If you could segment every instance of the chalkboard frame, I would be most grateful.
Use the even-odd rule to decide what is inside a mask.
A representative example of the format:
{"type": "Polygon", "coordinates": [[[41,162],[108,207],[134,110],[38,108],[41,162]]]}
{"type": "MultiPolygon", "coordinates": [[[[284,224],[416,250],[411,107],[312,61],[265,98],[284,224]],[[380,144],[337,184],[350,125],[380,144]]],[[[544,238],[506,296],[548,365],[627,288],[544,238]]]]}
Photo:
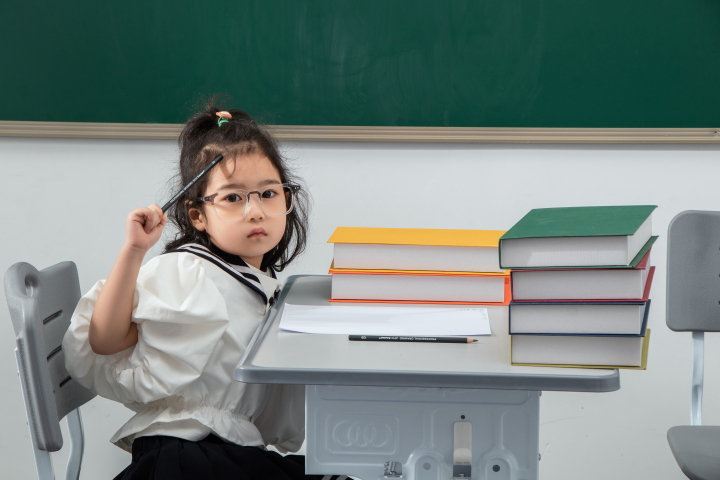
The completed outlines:
{"type": "MultiPolygon", "coordinates": [[[[529,144],[536,143],[581,144],[720,144],[720,128],[501,128],[479,127],[400,127],[269,125],[269,129],[279,141],[353,142],[488,143],[529,144]]],[[[180,124],[50,122],[20,121],[0,121],[0,137],[118,139],[176,140],[182,127],[180,124]]]]}

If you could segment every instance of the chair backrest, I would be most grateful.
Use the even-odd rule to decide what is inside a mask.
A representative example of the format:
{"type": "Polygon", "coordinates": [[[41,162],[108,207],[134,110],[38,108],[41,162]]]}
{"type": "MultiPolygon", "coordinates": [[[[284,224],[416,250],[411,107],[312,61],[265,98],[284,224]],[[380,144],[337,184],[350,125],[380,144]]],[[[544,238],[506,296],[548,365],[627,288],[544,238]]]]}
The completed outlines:
{"type": "Polygon", "coordinates": [[[709,332],[720,332],[720,212],[704,211],[684,211],[673,218],[668,229],[666,319],[667,326],[674,331],[709,332]]]}
{"type": "Polygon", "coordinates": [[[72,379],[65,368],[64,354],[62,350],[62,339],[69,326],[72,315],[81,296],[77,268],[73,262],[63,262],[39,271],[29,264],[20,262],[8,268],[4,279],[5,293],[15,333],[19,360],[20,376],[26,392],[30,427],[35,434],[36,448],[50,452],[59,450],[63,444],[59,421],[70,412],[93,398],[95,394],[72,379]]]}

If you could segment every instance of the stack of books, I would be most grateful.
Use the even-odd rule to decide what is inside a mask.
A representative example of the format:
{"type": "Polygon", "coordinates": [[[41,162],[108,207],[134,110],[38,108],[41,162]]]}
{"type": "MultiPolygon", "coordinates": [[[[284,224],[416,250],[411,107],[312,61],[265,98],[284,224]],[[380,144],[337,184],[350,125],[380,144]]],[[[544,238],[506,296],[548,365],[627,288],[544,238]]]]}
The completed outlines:
{"type": "Polygon", "coordinates": [[[650,250],[657,237],[652,235],[651,215],[656,206],[612,206],[535,209],[528,213],[500,239],[500,266],[511,269],[512,302],[509,307],[509,332],[511,336],[511,360],[512,364],[612,368],[645,368],[650,334],[647,324],[650,305],[649,296],[655,269],[650,266],[650,250]]]}
{"type": "Polygon", "coordinates": [[[332,276],[331,302],[354,302],[509,305],[510,300],[509,272],[498,267],[498,241],[506,231],[338,227],[327,243],[334,243],[334,257],[329,272],[332,276]]]}

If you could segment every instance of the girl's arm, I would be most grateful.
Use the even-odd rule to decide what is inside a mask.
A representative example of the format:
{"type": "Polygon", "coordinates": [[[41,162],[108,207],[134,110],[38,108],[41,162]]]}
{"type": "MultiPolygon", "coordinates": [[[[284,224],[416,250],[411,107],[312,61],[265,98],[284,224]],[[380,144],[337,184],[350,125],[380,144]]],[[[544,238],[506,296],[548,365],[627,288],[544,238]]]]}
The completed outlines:
{"type": "Polygon", "coordinates": [[[126,220],[126,239],[115,263],[98,297],[91,319],[88,337],[91,348],[96,354],[109,355],[119,352],[135,345],[138,340],[138,332],[136,324],[132,322],[133,301],[138,274],[145,254],[159,239],[167,218],[158,205],[154,204],[149,207],[139,208],[130,212],[126,220]]]}

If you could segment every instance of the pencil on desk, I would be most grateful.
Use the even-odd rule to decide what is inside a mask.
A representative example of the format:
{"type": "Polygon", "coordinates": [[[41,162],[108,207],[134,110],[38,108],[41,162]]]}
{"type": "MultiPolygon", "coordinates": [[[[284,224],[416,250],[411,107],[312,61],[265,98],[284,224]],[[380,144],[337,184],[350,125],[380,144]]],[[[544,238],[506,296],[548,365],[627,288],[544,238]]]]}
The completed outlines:
{"type": "Polygon", "coordinates": [[[403,336],[382,336],[360,335],[349,335],[349,341],[368,341],[391,342],[409,342],[432,343],[474,343],[478,341],[475,339],[464,337],[437,337],[427,336],[423,337],[403,336]]]}

